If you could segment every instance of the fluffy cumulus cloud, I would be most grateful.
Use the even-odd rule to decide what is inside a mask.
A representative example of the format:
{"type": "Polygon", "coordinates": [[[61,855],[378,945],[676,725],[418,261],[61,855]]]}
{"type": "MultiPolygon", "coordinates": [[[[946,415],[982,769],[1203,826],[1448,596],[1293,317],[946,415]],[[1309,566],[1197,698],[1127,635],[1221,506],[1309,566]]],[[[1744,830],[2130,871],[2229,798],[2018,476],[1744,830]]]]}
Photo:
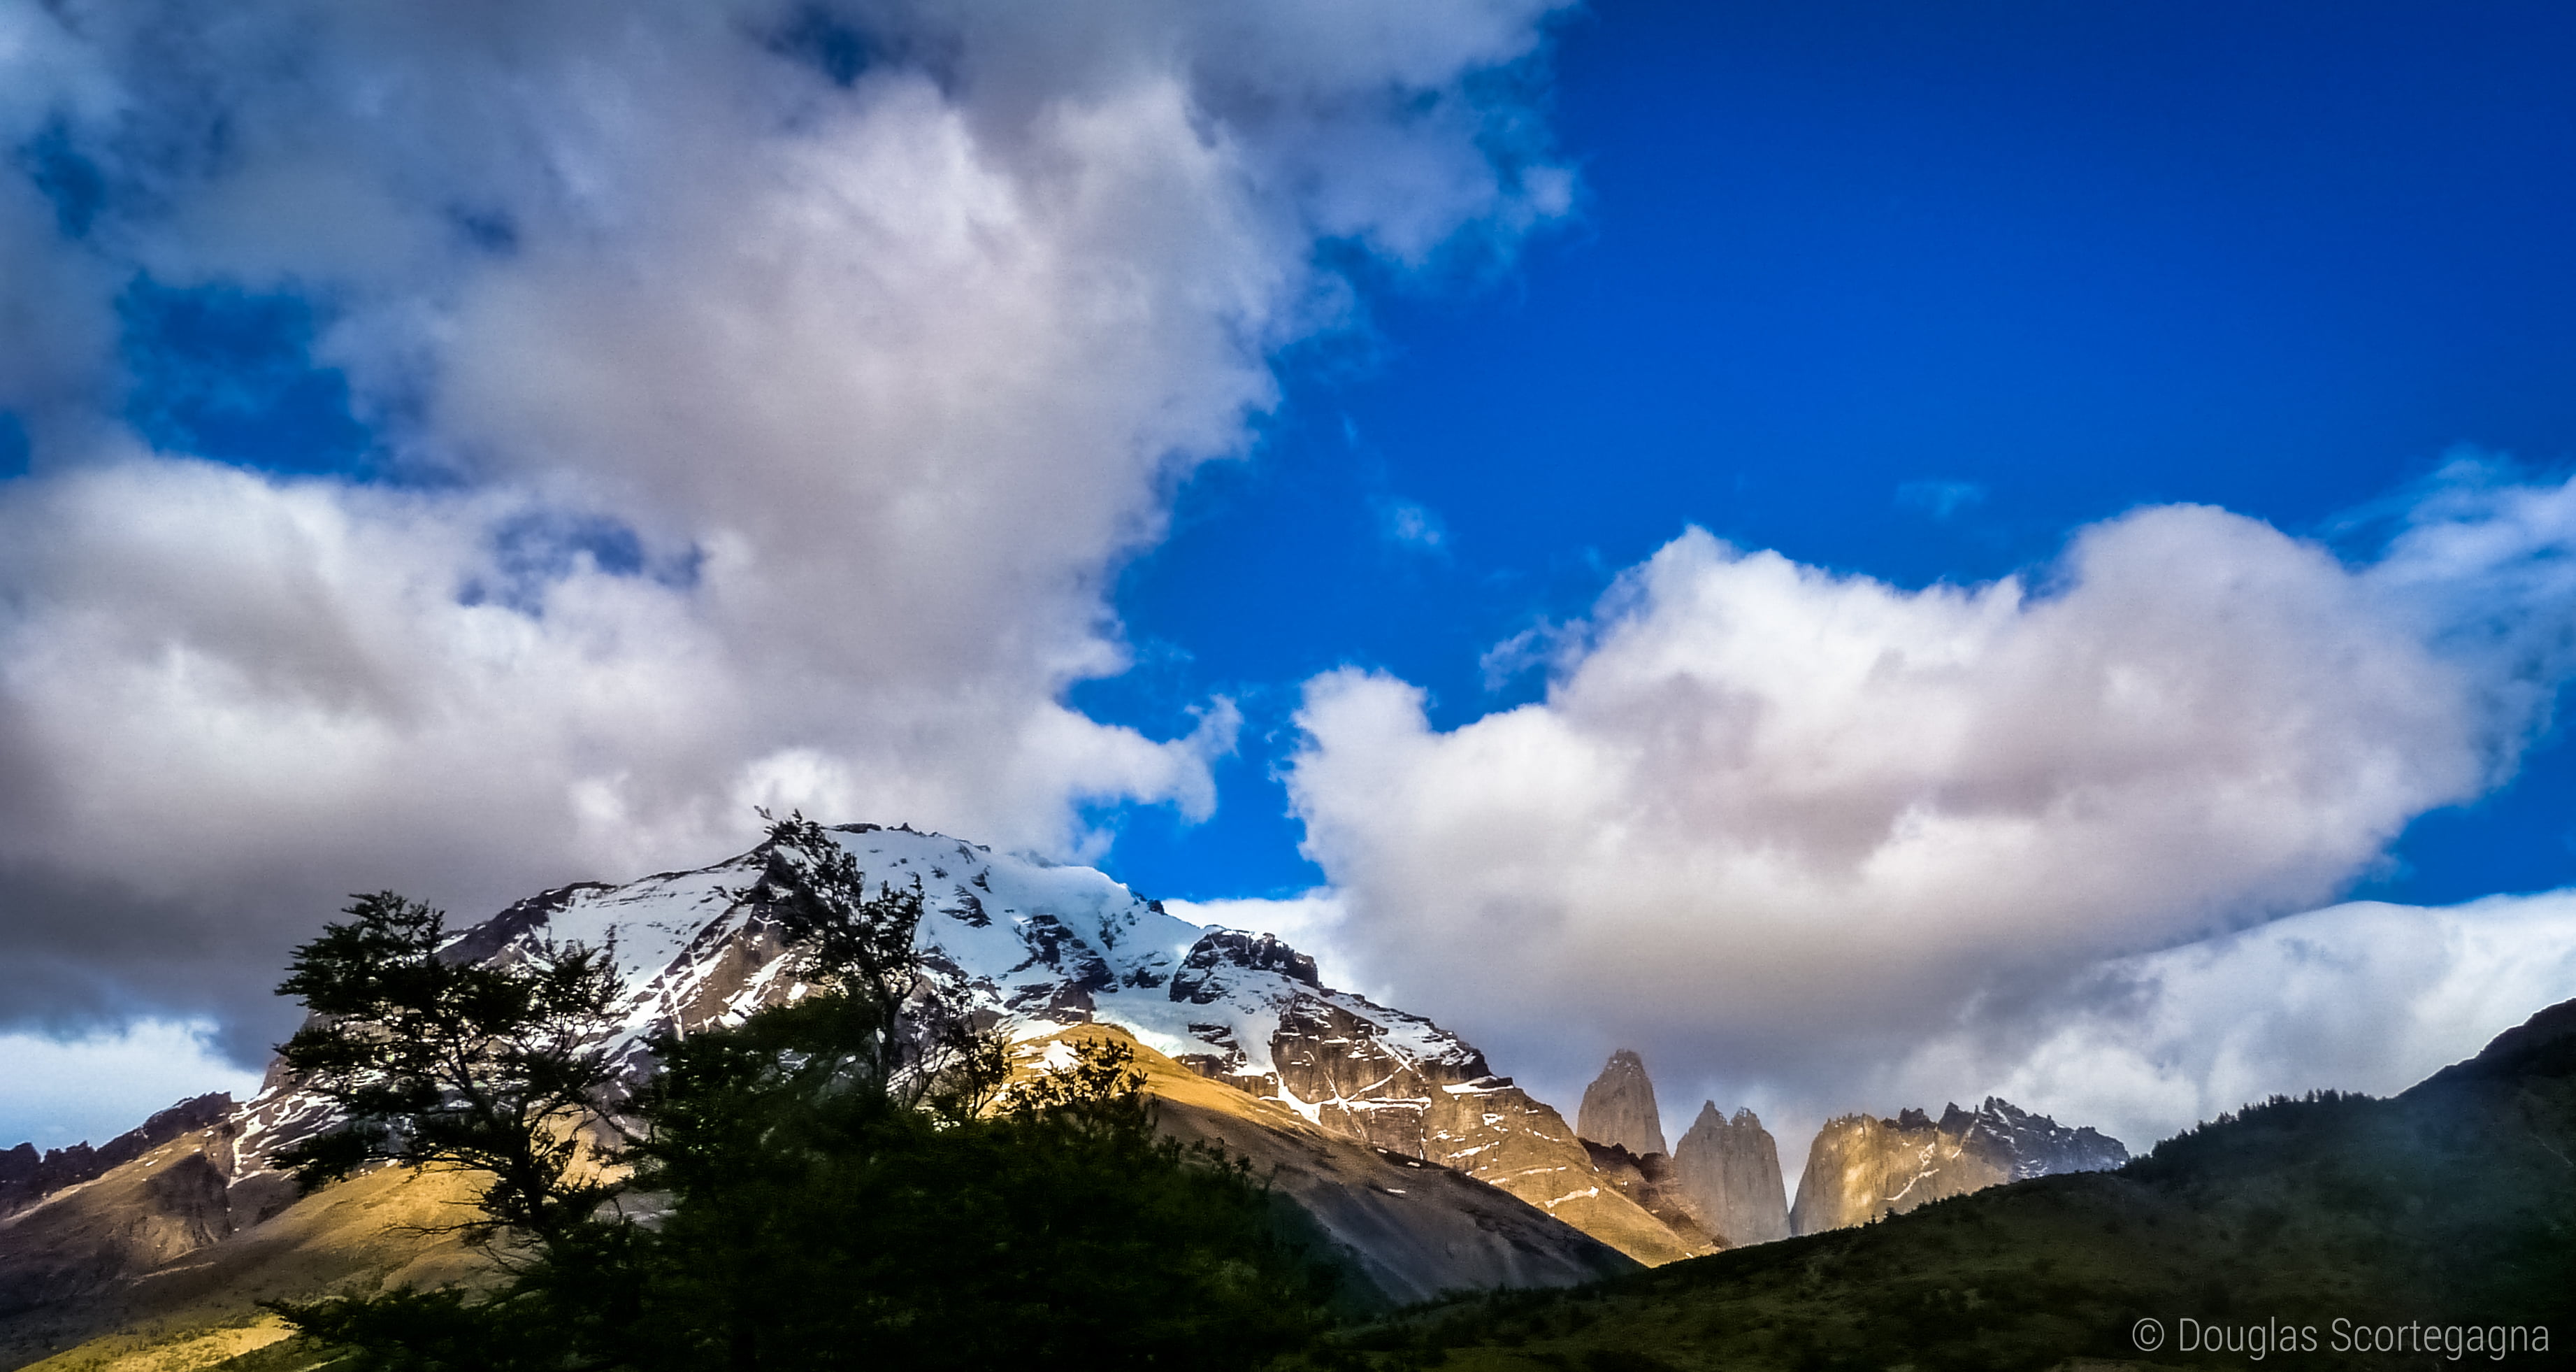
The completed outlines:
{"type": "MultiPolygon", "coordinates": [[[[1348,913],[1335,935],[1389,978],[1406,1003],[1458,1022],[1562,1094],[1616,1042],[1645,1048],[1677,1095],[1694,1079],[1811,1120],[1828,1109],[1897,1107],[1889,1091],[1972,1093],[2020,1081],[2018,1058],[2074,1021],[2064,987],[2103,966],[2326,903],[2375,864],[2416,814],[2476,797],[2508,775],[2568,670],[2567,552],[2576,545],[2576,488],[2520,486],[2467,462],[2389,512],[2361,563],[2215,508],[2151,507],[2078,532],[2058,564],[2033,578],[1903,589],[1686,534],[1622,577],[1588,624],[1563,637],[1544,700],[1438,732],[1418,688],[1354,669],[1309,683],[1290,792],[1348,913]]],[[[2258,1076],[2209,1068],[2186,1103],[2173,1090],[2121,1116],[2169,1128],[2258,1076]]],[[[2365,946],[2393,926],[2356,914],[2322,914],[2306,930],[2346,927],[2365,946]]]]}
{"type": "Polygon", "coordinates": [[[710,859],[747,838],[754,804],[921,822],[1069,856],[1086,851],[1083,805],[1128,800],[1204,813],[1237,716],[1215,699],[1175,738],[1102,725],[1064,704],[1068,685],[1124,665],[1103,589],[1120,558],[1157,538],[1171,486],[1195,464],[1241,452],[1282,344],[1351,322],[1325,240],[1413,269],[1498,255],[1569,200],[1514,71],[1542,56],[1546,0],[1279,6],[596,2],[422,6],[283,0],[228,6],[0,0],[0,407],[28,438],[30,472],[0,486],[0,1023],[65,1023],[152,1006],[248,1022],[281,953],[352,887],[400,886],[472,911],[550,883],[710,859]],[[304,364],[347,393],[366,451],[320,475],[234,460],[139,421],[138,300],[286,299],[317,322],[304,364]]]}

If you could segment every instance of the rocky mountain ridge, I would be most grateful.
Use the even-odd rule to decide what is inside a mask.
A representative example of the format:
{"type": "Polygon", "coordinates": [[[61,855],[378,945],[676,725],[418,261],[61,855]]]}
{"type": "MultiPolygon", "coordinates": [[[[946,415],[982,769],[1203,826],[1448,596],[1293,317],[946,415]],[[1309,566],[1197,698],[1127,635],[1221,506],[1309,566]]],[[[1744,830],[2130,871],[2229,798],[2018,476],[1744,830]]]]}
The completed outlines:
{"type": "MultiPolygon", "coordinates": [[[[1094,870],[1005,855],[943,835],[857,824],[832,831],[874,883],[919,884],[925,903],[916,943],[929,974],[970,1008],[1003,1019],[1024,1040],[1091,1023],[1118,1027],[1150,1050],[1326,1133],[1385,1153],[1450,1168],[1495,1187],[1636,1260],[1652,1264],[1713,1250],[1695,1225],[1677,1231],[1602,1172],[1562,1116],[1492,1070],[1481,1051],[1428,1020],[1325,986],[1313,959],[1268,934],[1193,925],[1094,870]]],[[[544,892],[452,934],[444,957],[514,961],[553,943],[607,949],[625,988],[609,1047],[642,1079],[652,1034],[667,1027],[684,1033],[799,994],[801,963],[755,896],[767,853],[760,849],[700,870],[661,873],[625,884],[581,883],[544,892]]],[[[259,1094],[219,1120],[229,1155],[222,1170],[245,1224],[276,1209],[287,1180],[267,1164],[282,1146],[331,1125],[331,1109],[273,1069],[259,1094]]]]}
{"type": "Polygon", "coordinates": [[[1950,1103],[1937,1122],[1921,1109],[1907,1108],[1890,1120],[1854,1114],[1827,1122],[1813,1142],[1794,1208],[1788,1204],[1775,1140],[1748,1107],[1728,1118],[1709,1100],[1671,1156],[1665,1156],[1653,1082],[1639,1054],[1616,1049],[1584,1094],[1579,1131],[1596,1165],[1623,1193],[1680,1232],[1696,1231],[1724,1249],[1861,1224],[1942,1197],[2045,1175],[2115,1169],[2129,1160],[2123,1145],[2089,1128],[2069,1128],[1989,1095],[1973,1113],[1950,1103]]]}
{"type": "Polygon", "coordinates": [[[1907,1108],[1894,1118],[1848,1115],[1829,1121],[1815,1137],[1790,1215],[1791,1232],[1802,1235],[1862,1224],[1939,1199],[2038,1176],[2117,1169],[2130,1159],[2124,1145],[2090,1128],[2070,1128],[1989,1095],[1973,1113],[1951,1102],[1937,1122],[1921,1109],[1907,1108]]]}
{"type": "MultiPolygon", "coordinates": [[[[832,832],[875,882],[919,887],[925,900],[916,947],[930,976],[972,1010],[1002,1019],[1024,1044],[1075,1032],[1119,1032],[1135,1043],[1165,1129],[1249,1156],[1342,1257],[1359,1290],[1400,1302],[1463,1287],[1565,1284],[1710,1250],[1705,1235],[1678,1232],[1623,1192],[1556,1113],[1492,1071],[1481,1053],[1434,1023],[1326,986],[1312,960],[1269,935],[1192,925],[1091,869],[1057,866],[907,829],[849,826],[832,832]]],[[[281,1146],[333,1125],[333,1109],[275,1069],[253,1100],[180,1110],[193,1132],[146,1128],[143,1154],[0,1218],[0,1368],[122,1326],[235,1343],[280,1332],[251,1303],[259,1295],[317,1294],[344,1281],[454,1280],[478,1269],[430,1219],[454,1203],[454,1178],[388,1168],[302,1198],[273,1162],[281,1146]],[[391,1231],[368,1217],[402,1213],[391,1231]]],[[[604,1047],[642,1079],[658,1031],[689,1032],[800,994],[803,966],[756,890],[769,860],[764,848],[704,869],[550,890],[450,935],[442,957],[507,962],[567,943],[605,950],[624,988],[604,1047]]]]}
{"type": "Polygon", "coordinates": [[[97,1178],[171,1140],[221,1121],[232,1113],[235,1104],[227,1093],[213,1093],[182,1101],[149,1117],[143,1124],[94,1149],[86,1141],[39,1154],[30,1142],[0,1152],[0,1215],[10,1214],[37,1204],[51,1194],[97,1178]]]}
{"type": "MultiPolygon", "coordinates": [[[[1577,1281],[1625,1260],[1652,1265],[1780,1236],[1786,1229],[1776,1145],[1749,1110],[1726,1119],[1708,1104],[1674,1153],[1585,1138],[1458,1036],[1426,1019],[1330,987],[1313,959],[1268,934],[1190,924],[1096,871],[1007,856],[941,835],[857,824],[832,831],[873,881],[920,888],[925,904],[916,944],[928,973],[968,1007],[1006,1021],[1022,1041],[1099,1028],[1123,1033],[1169,1070],[1152,1084],[1175,1124],[1281,1167],[1282,1186],[1392,1299],[1412,1299],[1447,1287],[1577,1281]]],[[[281,1146],[332,1124],[332,1110],[274,1069],[258,1095],[237,1107],[219,1096],[184,1103],[101,1150],[0,1154],[33,1203],[0,1210],[0,1336],[48,1340],[157,1291],[186,1290],[231,1311],[227,1272],[281,1262],[305,1277],[259,1279],[287,1291],[325,1271],[351,1277],[461,1259],[374,1233],[365,1218],[392,1181],[297,1200],[291,1181],[269,1164],[281,1146]]],[[[656,1032],[689,1032],[800,994],[802,964],[756,893],[768,857],[759,849],[707,868],[549,890],[452,934],[443,957],[506,962],[569,943],[607,950],[625,989],[607,1045],[641,1080],[656,1032]]],[[[1991,1102],[1952,1131],[1995,1180],[2038,1174],[2098,1138],[1991,1102]]],[[[1635,1118],[1604,1129],[1650,1145],[1664,1142],[1651,1081],[1632,1052],[1582,1117],[1635,1118]]]]}

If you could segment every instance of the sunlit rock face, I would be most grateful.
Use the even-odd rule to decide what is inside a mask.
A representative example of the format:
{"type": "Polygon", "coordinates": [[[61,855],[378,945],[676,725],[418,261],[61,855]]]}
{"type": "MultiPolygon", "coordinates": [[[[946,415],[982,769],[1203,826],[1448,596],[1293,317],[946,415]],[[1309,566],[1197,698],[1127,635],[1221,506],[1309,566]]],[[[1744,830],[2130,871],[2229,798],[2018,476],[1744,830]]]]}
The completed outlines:
{"type": "Polygon", "coordinates": [[[1775,1141],[1750,1109],[1739,1109],[1731,1119],[1719,1113],[1713,1102],[1704,1102],[1702,1110],[1676,1147],[1671,1163],[1682,1202],[1702,1225],[1736,1246],[1779,1240],[1791,1234],[1789,1209],[1775,1141]]]}
{"type": "Polygon", "coordinates": [[[1579,1110],[1576,1131],[1581,1137],[1598,1143],[1618,1145],[1639,1156],[1670,1153],[1662,1131],[1652,1083],[1638,1054],[1622,1048],[1613,1053],[1600,1076],[1586,1088],[1579,1110]]]}
{"type": "Polygon", "coordinates": [[[1906,1108],[1894,1120],[1853,1114],[1827,1122],[1814,1141],[1790,1218],[1793,1233],[1808,1234],[1866,1223],[1888,1214],[1908,1211],[1930,1201],[2042,1175],[2117,1168],[2129,1159],[2124,1145],[2090,1128],[2068,1128],[1989,1096],[1973,1114],[1951,1103],[1937,1123],[1920,1109],[1906,1108]]]}
{"type": "Polygon", "coordinates": [[[1612,1185],[1618,1193],[1652,1215],[1697,1253],[1714,1252],[1736,1245],[1730,1239],[1703,1222],[1684,1197],[1671,1159],[1662,1153],[1634,1154],[1623,1146],[1584,1141],[1594,1171],[1612,1185]]]}

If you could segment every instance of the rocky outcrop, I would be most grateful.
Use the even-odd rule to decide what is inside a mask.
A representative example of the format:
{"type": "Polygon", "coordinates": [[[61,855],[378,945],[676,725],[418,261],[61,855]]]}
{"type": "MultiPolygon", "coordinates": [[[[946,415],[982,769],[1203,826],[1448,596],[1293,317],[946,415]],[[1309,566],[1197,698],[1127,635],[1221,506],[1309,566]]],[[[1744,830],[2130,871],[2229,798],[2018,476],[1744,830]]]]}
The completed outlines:
{"type": "Polygon", "coordinates": [[[1583,1141],[1593,1169],[1621,1195],[1651,1215],[1691,1246],[1693,1256],[1734,1246],[1732,1240],[1704,1223],[1684,1198],[1671,1158],[1661,1153],[1635,1154],[1622,1146],[1583,1141]]]}
{"type": "Polygon", "coordinates": [[[1605,1150],[1578,1138],[1559,1113],[1500,1077],[1485,1083],[1445,1088],[1422,1156],[1456,1168],[1523,1199],[1643,1263],[1654,1265],[1716,1251],[1711,1239],[1690,1222],[1677,1226],[1656,1212],[1615,1165],[1604,1168],[1605,1150]]]}
{"type": "MultiPolygon", "coordinates": [[[[1430,1056],[1413,1051],[1385,1026],[1332,1002],[1319,989],[1290,996],[1269,1044],[1275,1076],[1233,1080],[1259,1094],[1306,1107],[1300,1112],[1330,1132],[1400,1155],[1442,1164],[1507,1191],[1649,1265],[1716,1250],[1679,1207],[1668,1207],[1670,1219],[1638,1200],[1635,1187],[1601,1171],[1594,1150],[1554,1110],[1491,1070],[1482,1054],[1466,1045],[1430,1056]]],[[[1207,1072],[1204,1056],[1192,1066],[1207,1072]]]]}
{"type": "Polygon", "coordinates": [[[1829,1121],[1815,1139],[1791,1215],[1791,1230],[1803,1235],[1865,1223],[1939,1199],[2045,1174],[2114,1169],[2128,1161],[2124,1146],[2090,1128],[2068,1128],[1989,1096],[1975,1113],[1950,1104],[1937,1122],[1920,1109],[1906,1109],[1893,1119],[1854,1115],[1829,1121]]]}
{"type": "Polygon", "coordinates": [[[234,1104],[229,1094],[215,1093],[183,1101],[150,1117],[142,1125],[93,1150],[86,1142],[39,1154],[30,1142],[0,1152],[0,1216],[27,1208],[54,1192],[92,1180],[180,1136],[211,1125],[231,1114],[234,1104]]]}
{"type": "Polygon", "coordinates": [[[1639,1055],[1625,1048],[1613,1052],[1600,1075],[1586,1088],[1578,1112],[1577,1133],[1586,1140],[1620,1146],[1637,1156],[1670,1153],[1662,1131],[1653,1086],[1639,1055]]]}
{"type": "Polygon", "coordinates": [[[1945,1134],[1956,1133],[1968,1139],[1970,1147],[1993,1159],[2011,1181],[2070,1172],[2114,1170],[2130,1160],[2125,1145],[2089,1127],[2062,1127],[2049,1117],[2032,1114],[1990,1095],[1973,1114],[1949,1103],[1936,1127],[1945,1134]]]}
{"type": "Polygon", "coordinates": [[[1671,1163],[1682,1202],[1702,1225],[1737,1246],[1785,1239],[1791,1234],[1790,1214],[1775,1142],[1750,1108],[1739,1109],[1731,1119],[1720,1114],[1712,1102],[1704,1102],[1702,1110],[1676,1147],[1671,1163]]]}
{"type": "Polygon", "coordinates": [[[41,1326],[44,1315],[116,1288],[149,1269],[217,1243],[235,1229],[229,1199],[234,1161],[229,1124],[220,1124],[164,1139],[77,1183],[66,1185],[0,1220],[0,1325],[15,1341],[30,1324],[41,1326]]]}
{"type": "MultiPolygon", "coordinates": [[[[1374,1290],[1376,1304],[1407,1305],[1460,1289],[1508,1287],[1523,1289],[1564,1286],[1636,1270],[1637,1263],[1614,1247],[1479,1179],[1408,1152],[1375,1147],[1309,1123],[1274,1100],[1260,1100],[1197,1076],[1140,1044],[1134,1059],[1156,1104],[1157,1125],[1183,1139],[1212,1143],[1252,1163],[1274,1193],[1294,1203],[1344,1261],[1348,1272],[1374,1290]]],[[[1115,1027],[1095,1025],[1064,1031],[1063,1039],[1123,1033],[1115,1027]]]]}

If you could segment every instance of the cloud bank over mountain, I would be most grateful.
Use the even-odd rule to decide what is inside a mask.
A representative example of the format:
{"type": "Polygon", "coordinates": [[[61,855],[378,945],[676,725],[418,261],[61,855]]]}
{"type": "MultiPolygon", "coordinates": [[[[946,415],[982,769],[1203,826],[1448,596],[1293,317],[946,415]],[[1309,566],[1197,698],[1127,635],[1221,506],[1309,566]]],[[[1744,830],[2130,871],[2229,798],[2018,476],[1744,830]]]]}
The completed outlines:
{"type": "Polygon", "coordinates": [[[2040,1099],[2124,1138],[2149,1140],[2269,1096],[2332,1088],[2390,1095],[2467,1056],[2537,1008],[2576,997],[2576,894],[2558,892],[2427,909],[2362,901],[2304,913],[2235,934],[2103,965],[2055,989],[2046,1035],[2003,1039],[1969,1026],[1932,1043],[1889,1073],[1892,1081],[1993,1080],[2017,1099],[2040,1099]]]}
{"type": "Polygon", "coordinates": [[[1096,845],[1081,807],[1125,800],[1205,812],[1237,715],[1212,697],[1187,735],[1153,739],[1070,709],[1065,689],[1125,662],[1105,588],[1121,559],[1157,538],[1173,486],[1198,463],[1240,454],[1275,393],[1273,351],[1353,322],[1351,295],[1319,244],[1408,269],[1509,256],[1522,233],[1569,208],[1526,83],[1493,74],[1544,57],[1544,2],[1220,9],[1148,2],[1085,12],[1005,4],[576,3],[564,5],[72,4],[0,7],[0,141],[22,153],[0,192],[0,397],[29,469],[0,490],[0,1025],[135,1012],[253,1014],[281,951],[354,885],[395,885],[475,911],[548,884],[708,859],[748,838],[754,804],[936,825],[995,843],[1079,856],[1096,845]],[[220,449],[250,397],[136,380],[173,362],[137,337],[197,339],[260,309],[293,321],[277,386],[346,397],[344,460],[317,470],[220,449]]]}
{"type": "MultiPolygon", "coordinates": [[[[1100,813],[1139,803],[1204,816],[1244,716],[1212,689],[1167,737],[1087,716],[1068,692],[1128,664],[1111,590],[1195,469],[1242,455],[1279,399],[1282,350],[1365,323],[1351,275],[1494,270],[1575,199],[1545,122],[1551,4],[1528,0],[1262,6],[644,0],[544,5],[0,0],[0,772],[0,1035],[143,1025],[129,1045],[215,1023],[245,1061],[275,1035],[277,961],[353,888],[399,887],[475,917],[549,885],[709,861],[750,841],[755,806],[938,828],[1003,848],[1097,857],[1100,813]],[[292,443],[262,443],[262,414],[305,422],[292,443]]],[[[1563,1101],[1611,1046],[1642,1048],[1668,1090],[1740,1096],[1793,1136],[1800,1113],[1997,1092],[2116,1132],[2184,1123],[2319,1062],[2438,1062],[2474,1047],[2476,987],[2510,1020],[2553,984],[2555,924],[2484,905],[2415,915],[2351,908],[2261,924],[2341,898],[2415,816],[2492,792],[2543,731],[2568,665],[2576,492],[2468,461],[2324,546],[2209,507],[2147,507],[2078,532],[2056,564],[1994,583],[1906,588],[1687,533],[1623,576],[1586,621],[1497,646],[1487,668],[1549,667],[1545,699],[1443,731],[1406,680],[1358,668],[1309,681],[1288,790],[1330,887],[1296,904],[1206,901],[1204,917],[1286,928],[1343,985],[1450,1022],[1563,1101]],[[2340,996],[2387,1009],[2377,1029],[2336,1015],[2340,996]]],[[[1481,576],[1475,523],[1376,491],[1370,539],[1481,576]]],[[[1968,521],[1987,489],[1929,471],[1896,495],[1923,522],[1968,521]]]]}
{"type": "MultiPolygon", "coordinates": [[[[1793,1118],[1995,1089],[2034,1107],[2170,1130],[2297,1060],[2285,1021],[2232,1065],[2175,1026],[2220,1036],[2239,1014],[2190,963],[2116,963],[2327,903],[2374,868],[2411,818],[2480,796],[2509,775],[2569,671],[2567,554],[2576,544],[2576,486],[2517,485],[2495,466],[2466,460],[2383,512],[2361,562],[2211,507],[2148,507],[2077,532],[2057,564],[2029,577],[1909,590],[1686,534],[1625,574],[1588,622],[1563,635],[1544,700],[1435,731],[1418,688],[1385,675],[1347,669],[1309,682],[1289,789],[1345,915],[1333,936],[1379,972],[1396,1001],[1456,1024],[1526,1071],[1569,1083],[1610,1044],[1640,1047],[1675,1090],[1696,1073],[1793,1118]],[[2119,1050],[2158,1097],[2116,1100],[2081,1083],[2074,1043],[2119,1050]],[[2148,974],[2173,990],[2159,1057],[2119,1027],[2148,974]]],[[[2353,967],[2387,968],[2419,935],[2403,919],[2324,911],[2298,925],[2309,948],[2347,941],[2353,967]]],[[[2480,936],[2555,948],[2547,921],[2519,921],[2480,936]]],[[[2364,977],[2345,988],[2400,1023],[2415,1011],[2372,992],[2364,977]]],[[[2433,1064],[2478,1046],[2455,1018],[2433,1064]]],[[[2498,1029],[2537,1006],[2497,992],[2498,1029]]]]}

